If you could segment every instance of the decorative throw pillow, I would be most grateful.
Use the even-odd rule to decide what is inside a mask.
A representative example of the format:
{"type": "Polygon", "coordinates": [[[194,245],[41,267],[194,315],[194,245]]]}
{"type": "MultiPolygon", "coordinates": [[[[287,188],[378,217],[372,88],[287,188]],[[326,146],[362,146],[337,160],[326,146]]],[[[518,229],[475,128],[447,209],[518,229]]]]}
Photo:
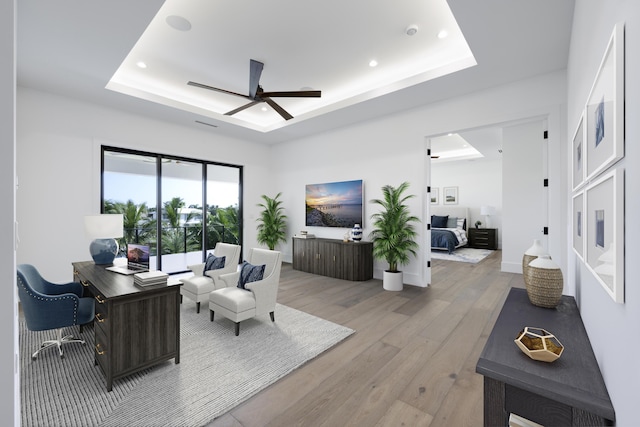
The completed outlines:
{"type": "Polygon", "coordinates": [[[455,228],[457,227],[458,219],[457,217],[448,217],[447,224],[446,228],[455,228]]]}
{"type": "Polygon", "coordinates": [[[218,257],[213,254],[209,254],[205,262],[205,267],[204,265],[203,273],[210,270],[214,270],[223,268],[225,266],[226,256],[218,257]]]}
{"type": "Polygon", "coordinates": [[[446,228],[448,219],[448,215],[446,216],[442,216],[432,215],[432,219],[431,224],[432,228],[446,228]]]}
{"type": "Polygon", "coordinates": [[[456,228],[463,230],[466,230],[466,218],[457,218],[457,224],[456,228]]]}
{"type": "Polygon", "coordinates": [[[245,285],[248,283],[258,281],[263,279],[263,276],[266,265],[253,265],[247,262],[248,261],[243,261],[241,268],[240,273],[238,284],[238,288],[245,289],[245,285]]]}

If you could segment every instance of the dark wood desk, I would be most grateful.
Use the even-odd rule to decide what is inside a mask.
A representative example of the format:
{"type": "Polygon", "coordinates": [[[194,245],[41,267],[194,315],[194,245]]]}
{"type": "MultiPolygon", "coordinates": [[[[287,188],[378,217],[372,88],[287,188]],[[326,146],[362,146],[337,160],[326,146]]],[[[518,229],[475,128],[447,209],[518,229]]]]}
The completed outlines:
{"type": "Polygon", "coordinates": [[[508,426],[509,413],[513,413],[545,426],[595,426],[614,425],[615,413],[593,352],[574,298],[569,296],[563,296],[557,308],[553,309],[540,308],[531,304],[524,289],[512,288],[477,364],[476,371],[484,376],[484,426],[508,426]],[[554,362],[549,363],[532,360],[517,347],[514,340],[525,325],[544,329],[555,335],[565,348],[561,357],[554,362]]]}
{"type": "Polygon", "coordinates": [[[134,284],[132,275],[128,276],[106,270],[104,266],[95,265],[93,261],[73,262],[74,280],[79,281],[96,301],[94,326],[95,346],[95,363],[100,366],[106,378],[107,391],[112,391],[113,380],[123,377],[170,359],[174,359],[177,365],[180,360],[180,316],[179,285],[153,286],[142,288],[134,284]]]}

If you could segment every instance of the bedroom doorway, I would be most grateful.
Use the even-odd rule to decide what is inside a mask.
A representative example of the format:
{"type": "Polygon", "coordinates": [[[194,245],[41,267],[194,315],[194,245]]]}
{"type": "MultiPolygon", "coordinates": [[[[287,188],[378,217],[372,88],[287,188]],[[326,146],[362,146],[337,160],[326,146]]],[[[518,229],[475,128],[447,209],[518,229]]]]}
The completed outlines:
{"type": "MultiPolygon", "coordinates": [[[[424,210],[426,243],[425,258],[425,282],[431,284],[431,269],[432,253],[448,254],[449,250],[439,251],[431,250],[433,237],[442,224],[431,224],[432,215],[459,219],[455,227],[464,229],[467,241],[458,243],[452,252],[454,256],[459,249],[461,254],[465,248],[483,246],[488,238],[492,250],[494,239],[497,249],[502,249],[501,271],[520,272],[522,254],[534,239],[540,239],[547,247],[547,236],[545,232],[548,215],[548,190],[542,185],[547,176],[547,121],[544,116],[531,119],[451,132],[425,138],[425,187],[428,191],[424,210]],[[478,229],[470,230],[479,221],[478,229]],[[478,243],[481,234],[483,244],[478,243]]],[[[453,221],[449,221],[447,228],[454,228],[453,221]]],[[[465,262],[478,262],[471,258],[465,262]]],[[[460,256],[458,260],[464,261],[465,256],[460,256]]]]}

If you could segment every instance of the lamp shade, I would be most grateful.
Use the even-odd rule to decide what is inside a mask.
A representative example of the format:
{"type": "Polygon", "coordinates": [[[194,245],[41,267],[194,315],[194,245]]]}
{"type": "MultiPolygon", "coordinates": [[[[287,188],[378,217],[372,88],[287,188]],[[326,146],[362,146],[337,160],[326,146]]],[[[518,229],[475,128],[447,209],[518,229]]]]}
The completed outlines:
{"type": "Polygon", "coordinates": [[[485,216],[488,215],[494,215],[495,213],[495,208],[492,206],[481,206],[480,210],[480,214],[485,216]]]}
{"type": "Polygon", "coordinates": [[[94,239],[115,238],[119,238],[123,237],[123,214],[101,214],[99,215],[91,215],[85,216],[85,232],[88,237],[94,239]]]}

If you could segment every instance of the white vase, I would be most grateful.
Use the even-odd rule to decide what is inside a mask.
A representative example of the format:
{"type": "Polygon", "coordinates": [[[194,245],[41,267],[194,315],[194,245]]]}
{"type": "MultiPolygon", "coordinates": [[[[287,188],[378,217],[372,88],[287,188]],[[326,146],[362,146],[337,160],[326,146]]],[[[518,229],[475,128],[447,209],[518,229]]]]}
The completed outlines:
{"type": "Polygon", "coordinates": [[[526,285],[527,282],[527,268],[530,262],[542,255],[546,255],[547,254],[539,239],[535,239],[532,246],[526,250],[523,256],[522,262],[523,276],[526,285]]]}
{"type": "Polygon", "coordinates": [[[383,273],[383,289],[390,291],[403,291],[403,275],[402,271],[396,272],[385,271],[383,273]]]}
{"type": "Polygon", "coordinates": [[[362,238],[363,232],[361,227],[360,224],[355,224],[352,230],[351,231],[351,238],[354,242],[358,242],[362,240],[362,238]]]}

